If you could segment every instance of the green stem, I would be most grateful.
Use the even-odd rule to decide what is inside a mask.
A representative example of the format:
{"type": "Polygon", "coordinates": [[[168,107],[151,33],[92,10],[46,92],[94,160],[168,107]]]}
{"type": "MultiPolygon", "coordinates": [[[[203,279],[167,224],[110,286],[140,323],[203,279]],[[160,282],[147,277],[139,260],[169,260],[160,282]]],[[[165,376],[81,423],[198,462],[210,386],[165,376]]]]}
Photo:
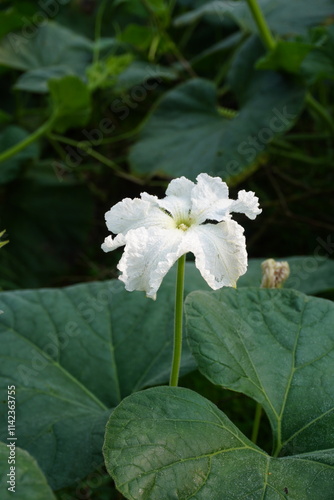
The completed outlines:
{"type": "Polygon", "coordinates": [[[322,118],[324,122],[326,122],[330,129],[333,134],[334,132],[334,125],[333,121],[331,117],[323,106],[309,93],[307,93],[306,96],[306,103],[322,118]]]}
{"type": "Polygon", "coordinates": [[[183,312],[184,279],[186,254],[178,258],[177,277],[176,285],[175,304],[174,331],[174,341],[173,356],[171,373],[170,380],[170,386],[177,386],[178,384],[180,365],[181,361],[182,345],[182,334],[183,312]]]}
{"type": "Polygon", "coordinates": [[[256,0],[247,0],[248,5],[250,9],[254,20],[258,28],[261,37],[264,44],[268,50],[272,50],[275,48],[276,44],[275,40],[272,34],[264,16],[256,0]]]}
{"type": "Polygon", "coordinates": [[[148,60],[154,62],[156,54],[160,41],[160,35],[155,35],[152,40],[148,55],[148,60]]]}
{"type": "Polygon", "coordinates": [[[262,414],[262,406],[258,403],[257,402],[256,407],[254,419],[252,432],[251,441],[255,444],[256,444],[258,436],[260,423],[262,414]]]}
{"type": "Polygon", "coordinates": [[[93,149],[90,144],[85,141],[78,142],[63,136],[52,133],[48,135],[49,139],[64,143],[73,146],[86,152],[90,156],[94,158],[107,166],[115,171],[117,175],[121,177],[136,183],[140,185],[144,184],[144,181],[127,173],[122,170],[120,166],[105,156],[93,149]]]}
{"type": "MultiPolygon", "coordinates": [[[[137,126],[132,129],[128,131],[113,137],[105,138],[101,140],[97,141],[97,145],[108,144],[116,143],[117,142],[128,139],[132,137],[138,133],[141,129],[146,120],[141,121],[137,126]]],[[[91,144],[94,145],[94,141],[92,139],[91,144]]]]}
{"type": "Polygon", "coordinates": [[[54,117],[52,117],[34,132],[17,144],[8,149],[0,154],[0,163],[7,160],[21,151],[26,148],[42,136],[47,134],[52,127],[54,121],[54,117]]]}

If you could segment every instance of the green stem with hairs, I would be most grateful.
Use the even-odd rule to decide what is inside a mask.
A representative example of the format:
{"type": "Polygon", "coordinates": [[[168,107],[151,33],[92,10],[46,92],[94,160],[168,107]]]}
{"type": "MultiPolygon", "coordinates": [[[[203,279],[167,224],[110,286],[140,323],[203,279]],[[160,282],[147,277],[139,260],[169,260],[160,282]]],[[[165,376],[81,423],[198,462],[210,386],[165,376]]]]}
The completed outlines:
{"type": "Polygon", "coordinates": [[[262,11],[259,6],[257,0],[246,0],[252,14],[254,20],[258,28],[261,37],[264,44],[268,50],[272,50],[276,47],[276,42],[272,34],[265,18],[262,11]]]}
{"type": "Polygon", "coordinates": [[[218,108],[218,113],[222,116],[228,119],[232,119],[236,117],[238,114],[238,112],[229,108],[228,108],[220,106],[218,108]]]}
{"type": "Polygon", "coordinates": [[[179,375],[181,359],[182,347],[182,337],[183,315],[183,306],[184,284],[185,265],[186,255],[182,255],[178,260],[176,285],[175,302],[174,331],[174,339],[173,356],[171,373],[170,380],[170,386],[176,387],[178,384],[179,375]]]}

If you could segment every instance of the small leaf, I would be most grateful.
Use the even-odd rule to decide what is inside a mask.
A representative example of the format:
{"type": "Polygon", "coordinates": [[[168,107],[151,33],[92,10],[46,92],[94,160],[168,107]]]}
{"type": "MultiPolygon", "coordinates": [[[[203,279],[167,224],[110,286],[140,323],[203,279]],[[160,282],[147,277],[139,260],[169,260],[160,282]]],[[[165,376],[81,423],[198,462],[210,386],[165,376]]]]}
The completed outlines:
{"type": "Polygon", "coordinates": [[[118,39],[121,42],[129,44],[135,47],[140,50],[146,51],[150,46],[152,39],[154,35],[154,31],[151,28],[134,24],[128,24],[119,36],[118,39]]]}
{"type": "Polygon", "coordinates": [[[126,54],[110,56],[103,60],[98,61],[87,68],[88,84],[89,88],[93,90],[97,88],[106,88],[110,87],[114,85],[119,74],[120,74],[131,64],[133,57],[131,53],[126,53],[126,54]]]}
{"type": "Polygon", "coordinates": [[[168,25],[169,15],[169,7],[168,3],[164,0],[146,0],[146,5],[154,15],[156,17],[166,26],[168,25]]]}
{"type": "Polygon", "coordinates": [[[274,49],[268,53],[257,62],[256,67],[258,69],[284,70],[290,73],[294,73],[299,74],[301,65],[309,52],[313,49],[313,45],[301,42],[293,41],[278,41],[274,49]]]}
{"type": "Polygon", "coordinates": [[[63,133],[68,129],[81,126],[85,126],[88,122],[90,117],[91,111],[90,93],[87,86],[79,77],[69,75],[59,79],[53,79],[49,80],[48,85],[52,101],[53,109],[53,113],[56,119],[52,128],[58,132],[63,133]]]}

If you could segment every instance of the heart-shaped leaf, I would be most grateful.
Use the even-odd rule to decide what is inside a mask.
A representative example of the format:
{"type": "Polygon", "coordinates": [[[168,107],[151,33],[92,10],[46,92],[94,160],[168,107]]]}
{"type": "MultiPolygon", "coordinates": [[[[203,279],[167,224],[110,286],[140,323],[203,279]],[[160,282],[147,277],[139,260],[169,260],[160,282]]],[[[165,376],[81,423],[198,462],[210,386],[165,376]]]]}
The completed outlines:
{"type": "MultiPolygon", "coordinates": [[[[144,127],[138,141],[134,146],[130,154],[130,160],[133,170],[145,174],[157,173],[175,177],[183,175],[193,179],[200,173],[204,171],[230,181],[245,175],[251,171],[253,162],[266,147],[267,143],[275,136],[290,128],[296,119],[303,103],[303,90],[297,85],[287,80],[283,76],[269,72],[261,72],[244,102],[237,116],[231,119],[223,117],[219,112],[215,85],[204,79],[193,79],[166,93],[144,127]],[[258,142],[256,148],[251,141],[254,137],[258,142]]],[[[250,86],[250,74],[246,79],[250,86]]]]}
{"type": "MultiPolygon", "coordinates": [[[[66,486],[84,477],[102,463],[101,451],[105,424],[111,411],[125,396],[144,387],[168,381],[172,356],[175,272],[171,272],[165,279],[155,302],[146,298],[142,292],[125,292],[123,283],[116,280],[107,282],[78,285],[61,289],[45,289],[2,293],[0,299],[0,336],[1,347],[0,378],[2,395],[10,383],[16,385],[17,411],[17,432],[20,446],[29,451],[38,462],[52,486],[56,489],[66,486]]],[[[197,288],[197,284],[203,281],[198,271],[188,273],[186,288],[188,292],[197,288]]],[[[184,348],[182,373],[195,369],[195,365],[189,351],[184,348]]],[[[2,418],[0,424],[0,437],[7,439],[7,422],[2,418]]]]}
{"type": "Polygon", "coordinates": [[[334,350],[334,305],[331,301],[308,296],[292,290],[276,290],[241,288],[237,290],[227,289],[217,292],[194,292],[186,298],[187,331],[191,349],[202,373],[215,383],[250,396],[263,406],[270,420],[274,436],[274,455],[314,452],[321,450],[334,454],[334,387],[332,381],[334,370],[333,354],[334,350]]]}
{"type": "Polygon", "coordinates": [[[89,120],[91,112],[90,92],[87,86],[79,77],[73,75],[69,75],[61,78],[53,79],[49,80],[48,85],[52,101],[53,113],[55,119],[52,128],[58,132],[62,133],[72,127],[85,126],[89,120]]]}
{"type": "Polygon", "coordinates": [[[36,461],[25,451],[17,447],[14,441],[9,440],[5,443],[0,443],[0,468],[2,475],[0,482],[1,500],[11,500],[15,496],[21,500],[56,500],[56,499],[36,461]]]}
{"type": "Polygon", "coordinates": [[[148,499],[153,500],[234,500],[238,499],[275,500],[290,498],[296,500],[315,499],[330,500],[332,496],[334,476],[334,457],[327,452],[303,456],[272,458],[249,441],[215,405],[193,391],[180,388],[160,387],[151,389],[129,396],[114,411],[107,425],[104,448],[106,466],[116,483],[117,488],[130,500],[148,499]]]}
{"type": "Polygon", "coordinates": [[[83,78],[92,53],[92,45],[89,40],[56,23],[50,22],[37,28],[34,24],[17,33],[10,32],[0,43],[0,64],[10,68],[18,69],[27,72],[17,82],[18,89],[38,92],[48,92],[47,81],[56,75],[77,75],[83,78]]]}

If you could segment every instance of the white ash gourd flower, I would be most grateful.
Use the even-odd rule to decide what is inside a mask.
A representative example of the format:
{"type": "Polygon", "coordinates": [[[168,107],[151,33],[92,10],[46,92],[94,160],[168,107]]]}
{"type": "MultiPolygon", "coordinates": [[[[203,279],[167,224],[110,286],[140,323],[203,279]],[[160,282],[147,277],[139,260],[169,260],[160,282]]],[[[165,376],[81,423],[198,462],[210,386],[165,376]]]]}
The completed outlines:
{"type": "Polygon", "coordinates": [[[247,271],[247,254],[243,228],[231,218],[231,212],[243,213],[252,220],[262,211],[259,207],[258,199],[253,192],[239,191],[237,200],[228,199],[228,185],[217,177],[203,173],[197,176],[197,184],[183,177],[172,180],[167,188],[165,197],[161,199],[146,193],[141,193],[141,198],[126,198],[112,207],[105,215],[107,228],[117,237],[108,236],[102,245],[103,251],[108,252],[125,245],[124,253],[117,267],[122,273],[119,279],[125,283],[126,290],[131,291],[137,290],[146,292],[147,297],[154,299],[164,277],[176,261],[185,253],[192,252],[195,256],[195,264],[202,276],[211,288],[215,290],[225,286],[235,287],[237,279],[247,271]]]}

